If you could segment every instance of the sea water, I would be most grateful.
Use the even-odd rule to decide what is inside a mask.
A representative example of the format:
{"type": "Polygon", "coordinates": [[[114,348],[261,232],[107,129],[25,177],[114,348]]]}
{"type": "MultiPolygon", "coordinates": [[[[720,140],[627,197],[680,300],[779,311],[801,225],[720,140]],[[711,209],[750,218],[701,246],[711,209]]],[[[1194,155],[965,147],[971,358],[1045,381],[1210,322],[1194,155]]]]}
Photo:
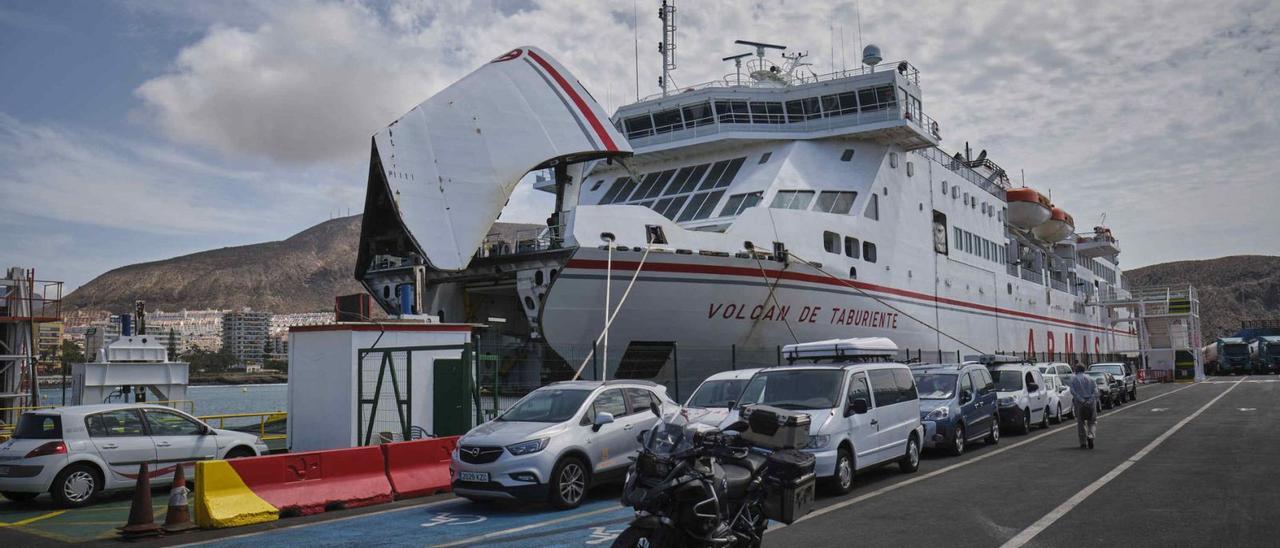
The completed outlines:
{"type": "MultiPolygon", "coordinates": [[[[191,401],[196,415],[207,415],[241,413],[256,413],[287,410],[287,383],[277,384],[233,385],[197,385],[188,387],[186,399],[191,401]]],[[[63,405],[63,387],[46,387],[41,389],[41,405],[63,405]]],[[[66,388],[66,397],[71,398],[71,387],[66,388]]],[[[181,405],[182,410],[191,411],[190,406],[181,405]]],[[[122,400],[116,399],[111,402],[116,404],[122,400]]]]}

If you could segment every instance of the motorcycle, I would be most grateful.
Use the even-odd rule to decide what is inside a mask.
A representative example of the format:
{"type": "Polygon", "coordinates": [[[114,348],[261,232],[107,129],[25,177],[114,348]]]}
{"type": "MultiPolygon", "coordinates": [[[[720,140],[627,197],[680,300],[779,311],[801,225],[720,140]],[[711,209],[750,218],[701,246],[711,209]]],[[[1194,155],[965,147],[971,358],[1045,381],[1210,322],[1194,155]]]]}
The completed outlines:
{"type": "MultiPolygon", "coordinates": [[[[637,437],[642,447],[627,474],[621,503],[636,510],[635,518],[613,543],[613,547],[670,547],[693,546],[728,547],[760,547],[769,519],[790,524],[807,512],[813,501],[814,473],[814,456],[792,448],[763,447],[752,443],[748,433],[754,423],[738,421],[722,430],[707,425],[693,424],[682,413],[663,420],[637,437]]],[[[776,430],[780,423],[769,424],[776,430]]]]}

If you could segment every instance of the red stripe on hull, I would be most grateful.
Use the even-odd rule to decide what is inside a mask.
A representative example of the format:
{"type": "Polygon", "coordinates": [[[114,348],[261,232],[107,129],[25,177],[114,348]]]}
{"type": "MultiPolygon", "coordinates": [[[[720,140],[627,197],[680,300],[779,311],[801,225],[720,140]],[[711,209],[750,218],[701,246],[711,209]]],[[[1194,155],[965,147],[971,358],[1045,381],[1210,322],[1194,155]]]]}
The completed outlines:
{"type": "MultiPolygon", "coordinates": [[[[1119,334],[1130,335],[1128,332],[1100,327],[1094,325],[953,299],[853,280],[845,281],[834,280],[828,277],[802,273],[771,270],[766,269],[767,276],[772,279],[778,278],[841,287],[855,287],[860,289],[978,310],[1015,317],[1021,317],[1103,332],[1111,331],[1119,334]]],[[[761,271],[757,268],[671,263],[646,262],[643,271],[742,276],[756,278],[761,277],[761,271]]],[[[594,259],[572,259],[567,264],[567,268],[576,268],[602,270],[607,268],[606,261],[594,259]]],[[[619,270],[633,270],[639,267],[639,262],[613,260],[613,268],[619,270]]]]}
{"type": "Polygon", "coordinates": [[[616,145],[595,115],[576,91],[551,65],[534,51],[530,50],[528,53],[531,58],[547,71],[552,78],[560,85],[581,112],[596,133],[608,151],[618,151],[616,145]]]}

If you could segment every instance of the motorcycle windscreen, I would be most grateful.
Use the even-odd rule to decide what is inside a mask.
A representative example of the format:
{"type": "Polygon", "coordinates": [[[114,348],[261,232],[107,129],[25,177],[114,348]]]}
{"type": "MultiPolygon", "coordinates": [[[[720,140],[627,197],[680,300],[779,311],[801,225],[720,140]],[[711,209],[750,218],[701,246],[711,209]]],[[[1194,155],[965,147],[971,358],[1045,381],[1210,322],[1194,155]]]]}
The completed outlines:
{"type": "MultiPolygon", "coordinates": [[[[494,223],[517,183],[530,171],[563,162],[574,162],[632,153],[629,144],[612,125],[602,109],[570,73],[546,53],[534,47],[521,47],[502,55],[433,96],[374,136],[368,194],[385,194],[391,197],[394,213],[413,244],[429,265],[440,270],[464,270],[494,223]]],[[[366,204],[365,214],[386,215],[389,211],[366,204]]]]}

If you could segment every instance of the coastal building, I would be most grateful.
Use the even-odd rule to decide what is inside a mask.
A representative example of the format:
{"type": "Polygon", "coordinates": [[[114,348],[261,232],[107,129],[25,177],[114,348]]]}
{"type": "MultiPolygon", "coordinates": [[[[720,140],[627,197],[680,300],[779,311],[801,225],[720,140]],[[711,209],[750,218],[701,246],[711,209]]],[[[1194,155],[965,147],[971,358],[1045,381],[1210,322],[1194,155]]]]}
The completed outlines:
{"type": "Polygon", "coordinates": [[[184,310],[172,312],[158,311],[148,313],[148,331],[160,335],[166,335],[172,330],[178,338],[177,345],[179,351],[195,348],[217,353],[222,347],[223,335],[223,317],[228,310],[206,309],[204,310],[184,310]]]}
{"type": "Polygon", "coordinates": [[[263,311],[254,311],[246,308],[239,311],[227,312],[222,315],[222,347],[235,357],[237,364],[247,367],[253,365],[260,368],[264,359],[264,351],[270,331],[271,313],[263,311]]]}
{"type": "Polygon", "coordinates": [[[60,349],[64,336],[64,327],[62,321],[38,323],[37,333],[38,365],[41,374],[53,374],[58,372],[60,349]]]}

